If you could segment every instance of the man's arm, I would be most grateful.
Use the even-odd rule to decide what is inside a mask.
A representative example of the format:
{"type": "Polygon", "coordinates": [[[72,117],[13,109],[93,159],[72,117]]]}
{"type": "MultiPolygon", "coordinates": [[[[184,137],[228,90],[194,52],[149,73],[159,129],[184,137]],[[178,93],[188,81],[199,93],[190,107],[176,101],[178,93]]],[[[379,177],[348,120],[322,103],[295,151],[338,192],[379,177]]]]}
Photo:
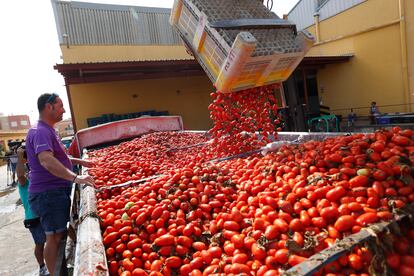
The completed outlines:
{"type": "Polygon", "coordinates": [[[57,177],[79,184],[85,184],[93,186],[95,182],[91,176],[80,175],[76,175],[75,173],[68,169],[60,162],[54,157],[52,152],[48,151],[43,151],[37,155],[41,165],[49,172],[57,177]]]}
{"type": "Polygon", "coordinates": [[[69,158],[72,163],[72,164],[79,165],[83,166],[84,167],[90,168],[94,166],[94,163],[90,161],[79,159],[80,158],[69,157],[69,158]]]}
{"type": "Polygon", "coordinates": [[[26,177],[25,161],[24,156],[24,150],[20,148],[17,151],[18,160],[16,166],[16,170],[17,178],[21,186],[24,186],[26,183],[27,178],[26,177]]]}

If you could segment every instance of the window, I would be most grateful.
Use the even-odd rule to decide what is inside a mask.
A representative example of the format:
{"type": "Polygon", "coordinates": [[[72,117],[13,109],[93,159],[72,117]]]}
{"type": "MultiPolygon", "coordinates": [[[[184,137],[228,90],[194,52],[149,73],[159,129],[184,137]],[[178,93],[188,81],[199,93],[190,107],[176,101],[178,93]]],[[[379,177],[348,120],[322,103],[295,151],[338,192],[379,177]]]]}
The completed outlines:
{"type": "Polygon", "coordinates": [[[16,121],[13,121],[10,123],[11,127],[17,127],[18,125],[16,121]]]}
{"type": "Polygon", "coordinates": [[[25,120],[22,120],[20,123],[20,125],[25,126],[29,125],[27,124],[29,123],[25,120]]]}

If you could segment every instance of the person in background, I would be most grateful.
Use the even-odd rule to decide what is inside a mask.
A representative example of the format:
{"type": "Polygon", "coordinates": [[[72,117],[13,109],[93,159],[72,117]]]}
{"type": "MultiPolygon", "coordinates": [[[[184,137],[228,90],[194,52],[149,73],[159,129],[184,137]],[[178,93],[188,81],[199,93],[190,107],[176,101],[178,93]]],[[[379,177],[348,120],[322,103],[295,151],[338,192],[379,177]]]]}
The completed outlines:
{"type": "Polygon", "coordinates": [[[45,265],[44,258],[44,247],[46,239],[46,236],[40,222],[40,218],[33,213],[29,205],[28,199],[28,195],[29,179],[27,173],[28,171],[26,165],[27,161],[25,157],[25,151],[21,146],[17,150],[17,161],[16,165],[17,183],[19,194],[25,211],[25,215],[24,226],[29,229],[31,233],[34,243],[35,243],[34,254],[38,264],[39,264],[39,276],[45,276],[50,275],[45,265]]]}
{"type": "Polygon", "coordinates": [[[357,119],[357,117],[352,108],[351,108],[350,112],[351,111],[348,115],[348,128],[350,129],[354,127],[356,119],[357,119]]]}
{"type": "Polygon", "coordinates": [[[39,97],[37,103],[39,114],[39,120],[29,129],[26,140],[26,149],[30,171],[29,202],[30,206],[34,213],[40,217],[40,221],[46,235],[46,243],[44,251],[45,262],[50,273],[54,274],[57,256],[60,242],[65,236],[67,232],[67,224],[70,218],[70,209],[71,201],[70,196],[72,183],[88,185],[94,186],[94,181],[91,176],[75,174],[72,170],[72,164],[78,164],[82,166],[89,167],[94,166],[91,162],[75,158],[69,158],[66,152],[66,150],[54,128],[55,124],[62,120],[65,111],[61,98],[56,94],[45,93],[39,97]]]}
{"type": "Polygon", "coordinates": [[[12,151],[12,154],[9,159],[10,161],[11,170],[12,174],[12,182],[11,184],[12,186],[16,184],[16,168],[18,159],[16,153],[16,147],[14,147],[12,151]]]}
{"type": "Polygon", "coordinates": [[[375,101],[373,101],[372,103],[371,101],[370,114],[370,118],[371,124],[376,124],[376,116],[377,118],[380,114],[380,113],[375,101]]]}

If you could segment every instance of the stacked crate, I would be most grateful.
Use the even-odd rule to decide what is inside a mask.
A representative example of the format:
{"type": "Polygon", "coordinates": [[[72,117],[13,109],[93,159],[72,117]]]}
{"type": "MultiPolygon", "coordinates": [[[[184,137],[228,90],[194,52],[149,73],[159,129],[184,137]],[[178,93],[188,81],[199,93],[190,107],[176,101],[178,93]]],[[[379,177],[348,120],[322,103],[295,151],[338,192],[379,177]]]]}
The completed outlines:
{"type": "Polygon", "coordinates": [[[281,82],[287,79],[303,58],[306,53],[311,47],[314,41],[309,33],[302,31],[298,33],[295,25],[288,21],[281,19],[275,14],[267,9],[260,1],[242,0],[175,0],[170,19],[170,23],[177,29],[186,45],[190,49],[218,90],[223,93],[232,92],[265,85],[281,82]]]}

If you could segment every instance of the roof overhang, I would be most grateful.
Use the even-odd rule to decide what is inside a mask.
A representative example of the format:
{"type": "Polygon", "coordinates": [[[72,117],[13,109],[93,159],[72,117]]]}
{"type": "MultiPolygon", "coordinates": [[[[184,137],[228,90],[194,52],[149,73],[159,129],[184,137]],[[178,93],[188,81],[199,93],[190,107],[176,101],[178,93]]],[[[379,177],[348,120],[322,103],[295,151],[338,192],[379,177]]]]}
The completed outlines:
{"type": "Polygon", "coordinates": [[[345,54],[343,55],[319,55],[305,56],[305,57],[301,62],[298,67],[300,69],[318,69],[323,68],[327,65],[332,64],[343,63],[348,61],[355,55],[351,54],[345,54]]]}
{"type": "Polygon", "coordinates": [[[64,76],[66,85],[84,83],[89,83],[106,82],[132,80],[151,79],[205,75],[204,71],[198,63],[194,60],[159,60],[155,61],[139,61],[117,62],[87,63],[65,64],[55,64],[54,69],[64,76]]]}
{"type": "MultiPolygon", "coordinates": [[[[159,60],[155,61],[139,61],[117,62],[87,63],[65,64],[57,64],[53,67],[64,76],[66,85],[85,83],[107,82],[131,80],[152,79],[205,75],[205,73],[196,60],[159,60]]],[[[326,65],[331,64],[347,62],[353,55],[348,53],[348,55],[328,56],[308,56],[303,59],[297,68],[303,69],[314,68],[312,69],[322,68],[326,65]]]]}

